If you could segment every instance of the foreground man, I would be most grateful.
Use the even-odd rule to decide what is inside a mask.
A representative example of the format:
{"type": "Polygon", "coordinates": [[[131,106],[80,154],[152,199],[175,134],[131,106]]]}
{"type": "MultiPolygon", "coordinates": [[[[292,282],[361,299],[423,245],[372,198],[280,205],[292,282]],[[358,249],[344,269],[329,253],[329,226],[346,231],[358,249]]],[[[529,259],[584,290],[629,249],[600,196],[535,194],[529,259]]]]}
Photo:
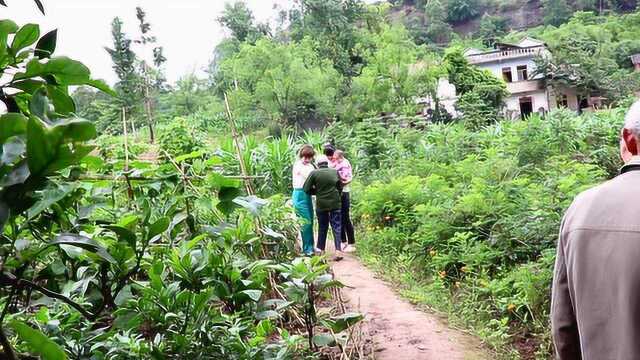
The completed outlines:
{"type": "Polygon", "coordinates": [[[615,360],[640,359],[640,159],[639,155],[640,119],[640,102],[636,102],[630,109],[626,117],[620,140],[620,150],[624,165],[619,176],[578,196],[567,211],[562,223],[558,243],[552,293],[551,316],[553,338],[558,359],[615,360]]]}
{"type": "Polygon", "coordinates": [[[340,191],[342,184],[337,171],[329,167],[329,159],[325,156],[321,156],[317,161],[318,169],[312,171],[304,184],[303,189],[307,194],[316,196],[316,213],[318,220],[318,240],[317,245],[320,251],[324,253],[329,226],[330,224],[333,231],[334,241],[336,253],[334,260],[338,261],[342,259],[341,238],[341,202],[340,191]]]}

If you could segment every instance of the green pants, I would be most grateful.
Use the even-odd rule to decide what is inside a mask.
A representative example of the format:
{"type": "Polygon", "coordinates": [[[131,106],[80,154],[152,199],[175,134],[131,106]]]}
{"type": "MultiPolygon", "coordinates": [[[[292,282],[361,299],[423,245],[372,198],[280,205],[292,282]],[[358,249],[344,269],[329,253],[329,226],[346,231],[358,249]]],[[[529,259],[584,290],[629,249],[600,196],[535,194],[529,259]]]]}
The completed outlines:
{"type": "Polygon", "coordinates": [[[304,254],[309,255],[313,254],[314,250],[313,218],[313,205],[311,196],[306,193],[301,189],[294,189],[292,198],[295,211],[298,217],[304,220],[304,223],[301,228],[301,236],[303,244],[303,250],[304,254]]]}

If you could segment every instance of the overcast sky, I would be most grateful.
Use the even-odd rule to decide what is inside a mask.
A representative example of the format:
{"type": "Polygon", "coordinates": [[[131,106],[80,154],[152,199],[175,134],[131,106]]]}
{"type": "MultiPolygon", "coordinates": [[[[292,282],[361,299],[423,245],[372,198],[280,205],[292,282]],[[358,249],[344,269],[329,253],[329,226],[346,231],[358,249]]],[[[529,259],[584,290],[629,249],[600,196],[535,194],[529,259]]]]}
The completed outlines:
{"type": "MultiPolygon", "coordinates": [[[[221,13],[224,8],[225,0],[43,0],[47,13],[45,17],[40,14],[32,0],[7,0],[8,8],[0,7],[0,19],[7,18],[14,20],[20,25],[30,22],[40,24],[42,34],[53,29],[59,29],[57,55],[66,55],[81,61],[91,68],[94,78],[102,78],[113,84],[115,78],[110,58],[103,47],[111,45],[110,25],[114,17],[119,16],[125,23],[125,30],[131,37],[138,33],[135,11],[136,6],[141,6],[147,13],[147,21],[152,24],[152,30],[165,50],[165,54],[167,58],[166,71],[168,79],[173,82],[184,74],[194,71],[200,74],[211,58],[216,44],[229,34],[214,21],[221,13]]],[[[292,0],[246,0],[247,4],[253,10],[255,18],[260,22],[274,20],[277,14],[276,5],[289,9],[292,5],[292,0]]]]}

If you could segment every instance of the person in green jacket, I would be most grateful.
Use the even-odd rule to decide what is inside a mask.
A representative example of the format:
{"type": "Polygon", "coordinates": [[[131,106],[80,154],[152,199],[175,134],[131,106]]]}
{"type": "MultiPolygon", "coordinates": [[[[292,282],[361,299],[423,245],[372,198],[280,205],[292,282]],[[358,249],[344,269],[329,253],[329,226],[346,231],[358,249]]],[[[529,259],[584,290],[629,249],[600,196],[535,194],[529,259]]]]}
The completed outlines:
{"type": "Polygon", "coordinates": [[[316,196],[316,215],[318,219],[318,239],[317,246],[320,251],[324,252],[329,226],[330,224],[333,232],[335,248],[337,253],[335,259],[337,261],[342,259],[341,238],[341,193],[342,183],[337,171],[329,167],[329,159],[325,156],[320,156],[317,161],[318,169],[311,172],[304,185],[303,189],[307,194],[316,196]]]}

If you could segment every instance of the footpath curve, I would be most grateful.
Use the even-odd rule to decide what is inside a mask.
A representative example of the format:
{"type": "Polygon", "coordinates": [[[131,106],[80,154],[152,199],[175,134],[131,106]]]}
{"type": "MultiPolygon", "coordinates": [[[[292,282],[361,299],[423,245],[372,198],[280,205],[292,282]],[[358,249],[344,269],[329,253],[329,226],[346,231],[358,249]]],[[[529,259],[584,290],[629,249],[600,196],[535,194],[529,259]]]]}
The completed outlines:
{"type": "Polygon", "coordinates": [[[349,255],[341,261],[332,264],[335,277],[347,286],[341,290],[344,298],[349,303],[349,307],[364,314],[367,328],[374,342],[375,360],[484,360],[489,358],[481,347],[477,339],[448,327],[435,315],[418,310],[408,302],[400,298],[389,286],[379,279],[353,256],[349,255]]]}

